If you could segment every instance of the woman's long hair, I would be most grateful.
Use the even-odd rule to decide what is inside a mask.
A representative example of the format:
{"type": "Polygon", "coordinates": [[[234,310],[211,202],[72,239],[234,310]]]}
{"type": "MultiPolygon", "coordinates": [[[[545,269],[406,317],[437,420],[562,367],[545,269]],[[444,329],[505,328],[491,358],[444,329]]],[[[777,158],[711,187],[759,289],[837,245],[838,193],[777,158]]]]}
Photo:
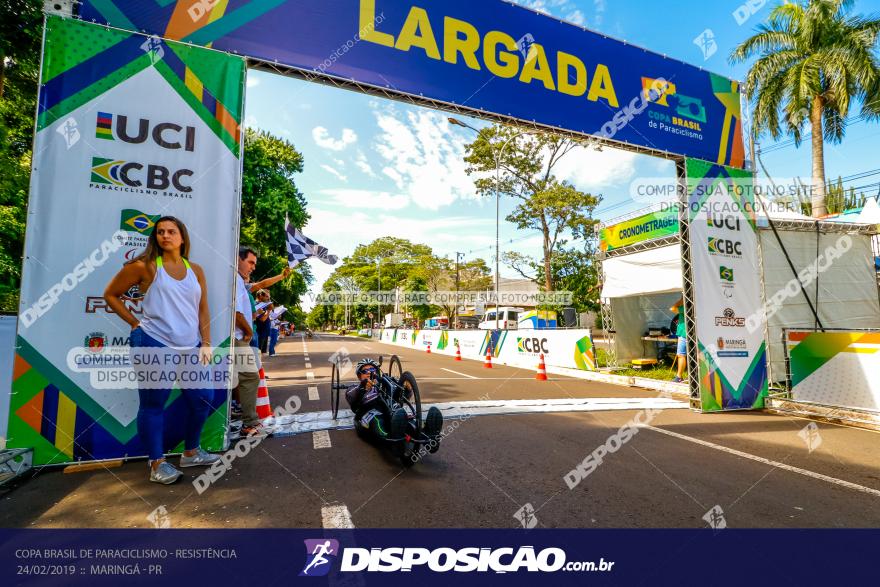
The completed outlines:
{"type": "Polygon", "coordinates": [[[152,231],[149,236],[147,246],[143,252],[127,263],[132,263],[137,261],[154,262],[156,258],[162,255],[162,250],[158,242],[156,230],[161,222],[171,222],[175,223],[181,233],[182,241],[180,248],[180,253],[183,258],[188,259],[190,247],[190,241],[186,226],[182,221],[175,217],[171,216],[163,216],[156,222],[152,231]]]}

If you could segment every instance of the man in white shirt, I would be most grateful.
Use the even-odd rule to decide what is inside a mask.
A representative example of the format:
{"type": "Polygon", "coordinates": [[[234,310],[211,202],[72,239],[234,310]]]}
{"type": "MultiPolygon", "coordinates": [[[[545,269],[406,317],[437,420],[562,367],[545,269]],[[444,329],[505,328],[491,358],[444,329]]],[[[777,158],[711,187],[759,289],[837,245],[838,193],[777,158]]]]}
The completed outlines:
{"type": "Polygon", "coordinates": [[[253,301],[246,281],[256,267],[257,253],[249,247],[240,247],[239,252],[238,270],[236,278],[235,319],[235,339],[233,346],[237,384],[236,388],[242,409],[243,424],[242,431],[243,436],[259,432],[260,421],[256,411],[257,394],[259,385],[259,366],[257,354],[250,344],[253,334],[253,301]]]}

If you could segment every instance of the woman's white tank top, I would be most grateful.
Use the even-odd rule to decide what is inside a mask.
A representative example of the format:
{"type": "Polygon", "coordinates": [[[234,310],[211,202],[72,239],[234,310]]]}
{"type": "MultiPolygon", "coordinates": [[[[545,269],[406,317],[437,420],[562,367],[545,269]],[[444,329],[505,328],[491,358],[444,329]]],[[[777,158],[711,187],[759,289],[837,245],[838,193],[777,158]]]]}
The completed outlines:
{"type": "Polygon", "coordinates": [[[197,347],[200,341],[199,326],[199,305],[201,297],[201,287],[189,262],[183,259],[187,272],[181,281],[170,276],[164,268],[161,256],[156,259],[156,275],[145,296],[142,304],[143,314],[140,323],[142,330],[151,337],[167,346],[180,349],[191,349],[197,347]]]}

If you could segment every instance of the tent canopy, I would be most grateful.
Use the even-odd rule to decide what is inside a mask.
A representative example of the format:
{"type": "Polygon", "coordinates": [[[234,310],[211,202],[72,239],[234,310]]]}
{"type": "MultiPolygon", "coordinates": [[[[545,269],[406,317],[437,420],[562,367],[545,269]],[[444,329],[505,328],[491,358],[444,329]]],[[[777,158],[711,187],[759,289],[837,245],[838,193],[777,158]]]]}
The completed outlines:
{"type": "Polygon", "coordinates": [[[631,254],[618,256],[607,259],[602,263],[605,276],[601,295],[602,299],[622,298],[641,295],[681,291],[682,287],[681,246],[677,244],[631,254]]]}

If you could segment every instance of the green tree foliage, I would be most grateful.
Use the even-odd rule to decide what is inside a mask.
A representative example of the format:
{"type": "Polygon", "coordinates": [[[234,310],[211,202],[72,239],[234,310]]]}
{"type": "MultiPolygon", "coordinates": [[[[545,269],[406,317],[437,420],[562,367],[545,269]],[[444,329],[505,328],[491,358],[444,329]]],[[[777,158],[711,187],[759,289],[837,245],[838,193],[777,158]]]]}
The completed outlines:
{"type": "MultiPolygon", "coordinates": [[[[383,237],[366,244],[359,245],[351,255],[345,258],[323,285],[323,292],[372,292],[377,291],[392,292],[398,289],[402,292],[455,291],[455,263],[448,258],[435,255],[429,246],[394,237],[383,237]]],[[[490,270],[483,259],[474,259],[461,264],[459,268],[459,290],[464,291],[480,291],[491,287],[492,280],[490,270]]],[[[345,325],[345,304],[316,306],[308,315],[308,323],[314,328],[345,325]]],[[[356,305],[350,306],[349,325],[358,327],[381,321],[378,305],[356,305]],[[369,317],[369,312],[373,314],[372,322],[369,317]]],[[[420,321],[441,313],[451,316],[455,307],[451,305],[444,307],[421,304],[400,309],[420,321]]],[[[382,314],[389,313],[394,309],[389,303],[382,306],[382,314]]]]}
{"type": "MultiPolygon", "coordinates": [[[[295,174],[303,172],[304,158],[291,143],[265,132],[248,129],[246,133],[242,185],[242,201],[240,235],[240,242],[253,247],[258,251],[260,258],[252,279],[256,281],[280,273],[287,265],[285,227],[285,214],[293,225],[303,227],[310,217],[306,211],[306,200],[294,182],[295,174]]],[[[271,295],[275,302],[291,308],[299,304],[300,296],[305,293],[312,278],[308,265],[303,262],[289,278],[271,288],[271,295]]],[[[292,315],[285,315],[288,321],[292,315]]]]}
{"type": "Polygon", "coordinates": [[[556,288],[552,266],[553,257],[564,242],[562,237],[567,231],[584,230],[596,222],[591,215],[602,198],[578,190],[570,184],[557,178],[554,171],[561,160],[576,149],[584,148],[582,144],[571,139],[549,134],[529,135],[501,125],[495,125],[481,130],[476,140],[468,145],[465,160],[468,164],[467,174],[478,176],[475,182],[478,193],[487,196],[494,195],[497,187],[499,193],[518,200],[517,207],[506,219],[521,229],[539,230],[542,235],[542,282],[547,292],[556,288]],[[495,175],[497,156],[500,167],[500,178],[495,175]]]}
{"type": "Polygon", "coordinates": [[[875,47],[880,27],[880,19],[851,14],[853,0],[801,0],[782,4],[774,8],[767,23],[758,26],[757,33],[745,41],[732,52],[731,62],[741,62],[759,54],[745,79],[746,95],[754,103],[754,133],[756,137],[766,131],[776,140],[784,133],[792,136],[798,147],[807,129],[812,130],[812,214],[818,217],[826,214],[826,183],[824,153],[824,142],[838,143],[842,141],[853,102],[860,102],[863,117],[870,119],[880,117],[880,72],[875,47]]]}
{"type": "Polygon", "coordinates": [[[32,150],[42,28],[42,2],[38,0],[0,0],[0,170],[0,265],[0,311],[16,313],[18,309],[18,293],[21,277],[21,261],[23,250],[32,150]]]}

